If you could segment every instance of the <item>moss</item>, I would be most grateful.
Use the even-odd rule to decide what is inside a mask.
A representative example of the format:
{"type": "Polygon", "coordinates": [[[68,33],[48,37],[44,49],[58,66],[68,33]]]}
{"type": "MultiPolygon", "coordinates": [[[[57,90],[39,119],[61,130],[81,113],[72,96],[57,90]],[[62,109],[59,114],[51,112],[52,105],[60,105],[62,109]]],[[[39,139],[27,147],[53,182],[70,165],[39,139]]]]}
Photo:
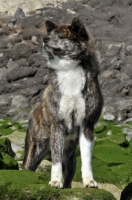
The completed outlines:
{"type": "Polygon", "coordinates": [[[25,123],[21,124],[18,122],[12,122],[10,118],[7,118],[3,120],[0,120],[0,134],[1,132],[2,136],[6,136],[13,133],[15,129],[16,130],[19,130],[21,132],[25,132],[26,130],[27,129],[23,127],[23,124],[27,124],[25,123]]]}
{"type": "Polygon", "coordinates": [[[95,128],[95,133],[100,133],[107,129],[106,125],[104,124],[105,125],[101,125],[95,128]]]}
{"type": "Polygon", "coordinates": [[[1,132],[2,136],[6,136],[9,135],[13,133],[13,130],[10,128],[5,128],[7,129],[0,128],[0,134],[1,132]]]}
{"type": "Polygon", "coordinates": [[[7,154],[5,153],[0,153],[0,169],[19,169],[17,161],[7,154]]]}
{"type": "Polygon", "coordinates": [[[116,123],[112,122],[106,122],[102,120],[101,119],[101,123],[105,124],[106,129],[102,130],[103,131],[99,134],[94,134],[96,135],[96,139],[95,144],[93,150],[93,170],[95,179],[99,182],[107,182],[115,184],[119,186],[125,185],[129,183],[132,178],[131,174],[132,168],[132,158],[131,160],[132,154],[132,142],[129,143],[126,148],[121,147],[120,143],[124,142],[125,140],[124,135],[122,132],[123,128],[127,126],[128,125],[119,126],[114,124],[116,123]],[[108,136],[107,134],[108,130],[112,132],[112,134],[108,136]]]}
{"type": "Polygon", "coordinates": [[[81,189],[77,188],[71,189],[58,189],[51,187],[48,185],[49,177],[49,173],[46,173],[40,174],[33,172],[24,170],[18,171],[5,170],[1,171],[0,172],[0,189],[1,193],[0,198],[2,200],[10,199],[11,200],[24,200],[28,199],[33,200],[46,200],[44,199],[51,200],[58,200],[73,199],[73,197],[79,198],[83,200],[91,199],[102,200],[115,200],[115,198],[109,193],[103,190],[86,188],[81,189]]]}
{"type": "Polygon", "coordinates": [[[118,184],[119,180],[116,178],[116,174],[113,172],[112,171],[107,165],[107,164],[98,158],[94,156],[93,157],[92,162],[93,170],[93,174],[96,181],[99,182],[106,183],[104,182],[118,184]]]}
{"type": "Polygon", "coordinates": [[[15,160],[19,161],[23,161],[24,157],[24,150],[22,151],[18,151],[16,152],[22,155],[20,157],[15,160]]]}
{"type": "Polygon", "coordinates": [[[5,118],[5,119],[0,121],[0,133],[3,135],[1,136],[5,136],[13,133],[13,129],[12,131],[11,126],[14,125],[10,122],[10,118],[5,118]]]}
{"type": "Polygon", "coordinates": [[[124,134],[122,133],[122,129],[126,127],[125,125],[121,126],[114,125],[116,124],[113,122],[107,122],[103,121],[102,123],[103,125],[99,127],[98,126],[95,130],[95,134],[97,138],[97,139],[101,139],[108,138],[113,141],[118,143],[119,145],[119,143],[124,141],[124,134]],[[110,131],[113,133],[109,136],[107,135],[108,131],[110,131]],[[99,133],[101,134],[98,134],[97,135],[98,128],[100,128],[100,132],[98,132],[99,133]],[[106,128],[103,129],[103,127],[104,127],[106,128]],[[101,130],[102,129],[102,132],[101,130]]]}
{"type": "Polygon", "coordinates": [[[5,137],[4,138],[0,138],[0,152],[2,152],[6,153],[11,156],[14,157],[15,155],[15,154],[12,149],[11,147],[11,143],[9,139],[5,137]]]}
{"type": "MultiPolygon", "coordinates": [[[[124,141],[125,141],[123,132],[122,131],[125,126],[121,126],[115,125],[115,122],[107,122],[102,120],[98,123],[102,124],[99,129],[97,129],[98,134],[95,133],[96,138],[93,150],[93,156],[92,161],[93,173],[94,177],[97,182],[104,182],[114,184],[118,186],[118,187],[122,187],[127,184],[131,181],[132,181],[132,177],[131,173],[132,169],[132,141],[129,142],[129,146],[126,148],[121,147],[119,144],[124,141]],[[107,132],[111,130],[112,134],[113,135],[107,136],[107,132]]],[[[74,178],[75,181],[82,181],[81,174],[81,161],[79,147],[77,147],[77,153],[76,151],[77,159],[77,167],[76,172],[74,178]]]]}
{"type": "Polygon", "coordinates": [[[76,171],[74,177],[74,181],[79,182],[83,181],[82,180],[81,175],[81,159],[79,155],[76,159],[76,171]]]}

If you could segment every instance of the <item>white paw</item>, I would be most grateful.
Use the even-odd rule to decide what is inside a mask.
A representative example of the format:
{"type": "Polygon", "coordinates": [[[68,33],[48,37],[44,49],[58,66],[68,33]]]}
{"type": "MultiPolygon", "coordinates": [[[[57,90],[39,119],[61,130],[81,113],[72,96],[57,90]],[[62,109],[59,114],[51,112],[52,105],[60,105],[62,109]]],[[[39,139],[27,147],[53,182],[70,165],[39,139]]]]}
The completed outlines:
{"type": "Polygon", "coordinates": [[[49,185],[56,188],[63,188],[63,186],[62,182],[57,181],[53,180],[55,181],[51,181],[50,180],[49,185]]]}
{"type": "Polygon", "coordinates": [[[83,183],[85,188],[89,187],[92,188],[97,188],[98,186],[97,182],[95,180],[91,180],[86,178],[84,180],[83,178],[83,183]]]}

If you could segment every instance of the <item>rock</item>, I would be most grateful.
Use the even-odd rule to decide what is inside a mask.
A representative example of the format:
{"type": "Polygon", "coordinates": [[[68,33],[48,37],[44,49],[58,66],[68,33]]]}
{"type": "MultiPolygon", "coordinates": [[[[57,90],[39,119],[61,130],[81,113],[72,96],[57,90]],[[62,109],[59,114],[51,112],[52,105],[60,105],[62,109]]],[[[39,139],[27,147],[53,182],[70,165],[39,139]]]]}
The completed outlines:
{"type": "Polygon", "coordinates": [[[114,121],[116,119],[116,115],[115,110],[113,107],[104,107],[103,112],[103,119],[109,121],[114,121]]]}
{"type": "Polygon", "coordinates": [[[36,36],[32,36],[32,38],[31,39],[33,44],[38,45],[39,43],[37,41],[37,37],[36,36]]]}
{"type": "Polygon", "coordinates": [[[100,125],[96,127],[95,132],[95,133],[99,134],[98,133],[104,132],[102,131],[106,130],[106,126],[104,125],[100,125]]]}
{"type": "MultiPolygon", "coordinates": [[[[8,135],[8,139],[11,141],[11,145],[12,149],[15,153],[19,151],[23,151],[24,150],[24,146],[25,140],[26,130],[25,132],[21,132],[18,130],[14,131],[11,135],[8,135]]],[[[3,136],[2,138],[4,138],[3,136]]]]}
{"type": "Polygon", "coordinates": [[[0,169],[4,170],[2,169],[18,170],[19,168],[18,169],[18,165],[17,161],[7,154],[2,152],[0,152],[0,169]]]}
{"type": "Polygon", "coordinates": [[[0,96],[0,107],[1,107],[5,106],[10,105],[11,99],[12,101],[12,96],[11,96],[7,94],[4,94],[0,96]]]}
{"type": "Polygon", "coordinates": [[[25,108],[29,106],[27,99],[22,95],[17,95],[13,97],[11,102],[11,106],[17,108],[25,108]]]}
{"type": "MultiPolygon", "coordinates": [[[[132,95],[132,69],[131,65],[132,61],[132,39],[131,34],[132,30],[130,18],[131,16],[131,3],[129,0],[125,1],[121,0],[120,5],[118,1],[115,2],[106,0],[100,1],[96,0],[92,1],[80,0],[75,2],[68,0],[57,1],[55,2],[52,0],[49,4],[48,0],[44,1],[35,2],[32,0],[27,1],[15,0],[9,3],[7,0],[1,0],[0,12],[3,12],[0,16],[0,38],[1,36],[0,45],[0,95],[13,93],[23,95],[27,92],[26,87],[34,91],[35,83],[36,83],[39,92],[34,94],[30,93],[32,95],[27,95],[28,101],[32,106],[38,100],[39,100],[43,90],[48,82],[49,75],[48,77],[46,66],[46,57],[43,48],[42,41],[46,33],[45,24],[45,20],[52,20],[59,23],[70,23],[73,18],[78,16],[91,31],[95,38],[96,52],[99,59],[100,67],[100,74],[99,79],[104,99],[104,107],[113,107],[116,113],[110,113],[105,118],[112,120],[123,121],[132,117],[131,97],[132,95]],[[33,83],[31,85],[31,77],[33,83]],[[124,102],[123,107],[121,102],[124,102]],[[30,67],[34,70],[28,69],[30,67]],[[21,94],[21,89],[23,90],[21,94]]],[[[7,103],[2,109],[0,116],[7,116],[8,114],[9,105],[7,103]]]]}
{"type": "Polygon", "coordinates": [[[124,189],[121,194],[121,196],[120,200],[131,200],[132,198],[132,182],[128,184],[124,189]]]}
{"type": "MultiPolygon", "coordinates": [[[[38,29],[34,27],[30,27],[30,28],[29,30],[29,26],[28,28],[24,28],[22,32],[23,39],[26,40],[30,40],[28,39],[34,40],[31,38],[36,36],[37,37],[41,37],[42,35],[40,31],[38,29]]],[[[37,44],[39,44],[38,42],[37,44]]]]}
{"type": "Polygon", "coordinates": [[[19,67],[28,67],[28,63],[26,59],[24,58],[20,59],[15,62],[17,63],[19,67]]]}
{"type": "Polygon", "coordinates": [[[28,119],[29,113],[29,108],[26,112],[26,109],[25,111],[21,111],[21,109],[17,111],[19,113],[15,114],[14,115],[14,111],[12,114],[12,112],[7,114],[11,115],[12,117],[13,122],[14,121],[16,121],[28,119]],[[14,116],[12,116],[12,115],[13,115],[14,116]]]}
{"type": "Polygon", "coordinates": [[[11,103],[10,108],[7,112],[8,116],[17,115],[15,114],[23,110],[28,107],[29,107],[29,105],[28,101],[26,97],[22,95],[16,95],[12,97],[12,99],[11,103]]]}
{"type": "Polygon", "coordinates": [[[23,10],[21,9],[23,8],[18,7],[14,16],[15,20],[16,19],[20,18],[25,17],[25,14],[23,10]]]}
{"type": "Polygon", "coordinates": [[[112,135],[112,131],[108,131],[107,134],[107,136],[111,136],[112,135]]]}
{"type": "Polygon", "coordinates": [[[25,67],[21,68],[15,69],[9,72],[6,77],[7,77],[8,82],[12,82],[23,78],[29,77],[33,77],[35,74],[37,70],[36,68],[30,68],[32,67],[26,68],[27,67],[23,68],[25,67]]]}
{"type": "Polygon", "coordinates": [[[114,196],[115,198],[119,200],[121,192],[121,189],[120,189],[114,185],[109,183],[99,183],[99,187],[98,185],[99,189],[104,189],[109,192],[111,192],[114,196]]]}
{"type": "Polygon", "coordinates": [[[125,128],[123,129],[123,133],[124,133],[127,141],[129,142],[131,140],[132,136],[132,127],[130,128],[125,128]]]}
{"type": "Polygon", "coordinates": [[[13,59],[9,59],[9,60],[6,66],[7,66],[8,70],[8,72],[12,71],[14,69],[18,68],[20,66],[15,62],[11,60],[13,59]]]}

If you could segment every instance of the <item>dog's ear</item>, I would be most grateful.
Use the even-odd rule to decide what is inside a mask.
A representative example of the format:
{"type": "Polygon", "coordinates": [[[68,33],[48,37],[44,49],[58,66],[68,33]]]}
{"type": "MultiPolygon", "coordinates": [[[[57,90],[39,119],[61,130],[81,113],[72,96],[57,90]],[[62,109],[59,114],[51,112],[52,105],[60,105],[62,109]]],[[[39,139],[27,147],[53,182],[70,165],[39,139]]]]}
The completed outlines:
{"type": "Polygon", "coordinates": [[[54,23],[48,20],[46,20],[45,23],[47,31],[48,32],[52,31],[56,26],[54,23]]]}
{"type": "Polygon", "coordinates": [[[71,24],[71,27],[74,32],[79,36],[79,38],[85,41],[86,41],[90,38],[89,37],[85,28],[82,22],[80,22],[82,21],[77,18],[74,18],[71,24]]]}

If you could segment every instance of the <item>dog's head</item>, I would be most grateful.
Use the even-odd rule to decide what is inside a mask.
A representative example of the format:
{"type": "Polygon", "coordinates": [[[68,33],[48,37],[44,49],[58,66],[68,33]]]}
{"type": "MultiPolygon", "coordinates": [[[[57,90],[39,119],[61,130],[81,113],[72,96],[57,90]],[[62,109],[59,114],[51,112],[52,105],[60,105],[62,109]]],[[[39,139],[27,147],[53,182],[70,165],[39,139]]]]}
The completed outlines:
{"type": "Polygon", "coordinates": [[[45,24],[46,24],[47,34],[44,38],[43,41],[44,41],[44,45],[47,51],[51,52],[53,56],[57,56],[61,58],[63,57],[67,59],[79,59],[79,60],[83,59],[90,54],[93,50],[93,40],[91,39],[91,35],[87,32],[83,24],[78,18],[74,18],[71,24],[69,25],[58,25],[50,21],[46,21],[45,24]]]}

